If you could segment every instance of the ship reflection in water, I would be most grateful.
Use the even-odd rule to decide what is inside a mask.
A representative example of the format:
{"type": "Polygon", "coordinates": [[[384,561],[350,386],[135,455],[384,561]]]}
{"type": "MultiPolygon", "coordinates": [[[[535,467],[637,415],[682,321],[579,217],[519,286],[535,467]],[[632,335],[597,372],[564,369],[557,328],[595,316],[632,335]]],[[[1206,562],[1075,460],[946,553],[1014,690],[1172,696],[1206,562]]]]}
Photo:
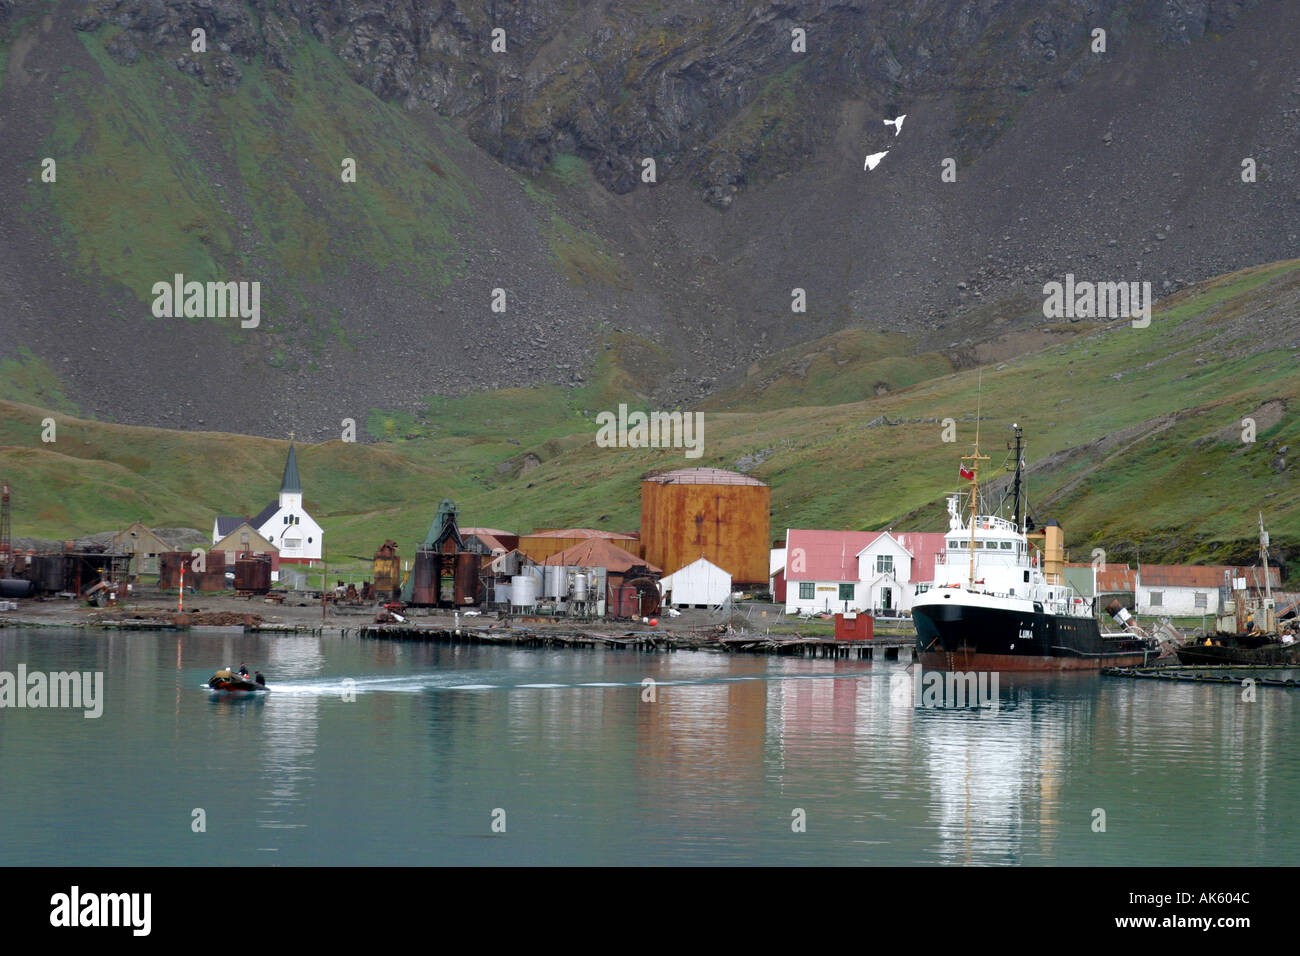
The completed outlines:
{"type": "Polygon", "coordinates": [[[1300,766],[1288,756],[1299,726],[1292,690],[1260,688],[1248,703],[1238,687],[1119,680],[1090,674],[1003,673],[976,707],[934,706],[904,692],[915,676],[900,664],[681,653],[671,655],[383,644],[322,638],[186,637],[121,635],[13,629],[0,635],[0,669],[103,669],[106,701],[102,719],[23,709],[0,714],[0,757],[25,773],[4,775],[0,863],[207,865],[214,835],[258,850],[251,861],[279,864],[945,864],[1284,864],[1300,830],[1290,808],[1300,803],[1300,766]],[[264,670],[272,690],[263,702],[213,704],[201,684],[214,667],[243,660],[264,670]],[[190,828],[194,809],[205,810],[206,834],[190,828]],[[49,831],[69,834],[61,842],[34,838],[49,831]]]}

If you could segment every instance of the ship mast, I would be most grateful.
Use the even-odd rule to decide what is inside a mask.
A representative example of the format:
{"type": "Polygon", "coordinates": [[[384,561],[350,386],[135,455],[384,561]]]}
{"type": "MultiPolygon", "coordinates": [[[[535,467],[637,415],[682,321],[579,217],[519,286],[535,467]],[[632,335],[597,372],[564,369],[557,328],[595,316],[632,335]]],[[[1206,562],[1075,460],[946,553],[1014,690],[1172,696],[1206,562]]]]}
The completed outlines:
{"type": "Polygon", "coordinates": [[[977,398],[976,435],[972,454],[962,457],[963,462],[971,462],[969,482],[970,482],[970,537],[968,550],[969,560],[968,587],[973,590],[975,561],[974,549],[978,494],[978,469],[980,460],[990,460],[986,457],[979,454],[980,399],[982,388],[982,370],[977,398]]]}
{"type": "Polygon", "coordinates": [[[1260,534],[1260,552],[1263,568],[1265,588],[1265,625],[1268,629],[1273,630],[1272,600],[1268,558],[1269,536],[1263,525],[1262,510],[1259,514],[1260,534]]]}

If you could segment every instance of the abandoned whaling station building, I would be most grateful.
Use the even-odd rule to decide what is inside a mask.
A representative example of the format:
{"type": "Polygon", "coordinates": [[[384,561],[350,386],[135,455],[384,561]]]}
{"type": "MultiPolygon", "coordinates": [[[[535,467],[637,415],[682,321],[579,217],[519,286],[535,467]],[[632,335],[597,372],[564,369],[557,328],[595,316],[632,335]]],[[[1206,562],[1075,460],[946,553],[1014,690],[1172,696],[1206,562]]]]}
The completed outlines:
{"type": "MultiPolygon", "coordinates": [[[[1093,565],[1081,563],[1066,565],[1065,579],[1084,598],[1100,597],[1100,607],[1113,598],[1138,615],[1181,617],[1215,616],[1232,596],[1232,581],[1244,581],[1247,588],[1263,591],[1265,583],[1263,567],[1212,565],[1172,565],[1140,564],[1136,569],[1122,564],[1093,565]]],[[[1281,587],[1281,569],[1270,565],[1268,584],[1277,593],[1281,587]]]]}
{"type": "Polygon", "coordinates": [[[242,516],[218,516],[214,522],[212,540],[214,547],[220,543],[225,550],[231,550],[229,539],[245,523],[277,550],[279,563],[296,563],[312,565],[322,557],[323,529],[306,511],[303,505],[303,493],[294,445],[291,440],[284,468],[282,480],[277,500],[269,504],[257,515],[251,518],[242,516]]]}
{"type": "Polygon", "coordinates": [[[135,574],[157,574],[159,570],[159,556],[175,549],[141,521],[138,520],[112,537],[109,547],[111,551],[131,554],[131,571],[135,574]]]}
{"type": "Polygon", "coordinates": [[[647,477],[642,483],[642,524],[638,533],[583,528],[537,529],[523,536],[495,528],[460,528],[457,505],[444,499],[405,575],[395,541],[386,541],[373,557],[377,592],[387,595],[400,588],[402,602],[419,607],[512,609],[517,612],[589,616],[637,617],[657,612],[663,597],[660,580],[668,580],[670,600],[680,604],[716,606],[726,600],[735,584],[761,584],[766,581],[771,488],[747,475],[711,468],[681,469],[647,477]]]}
{"type": "Polygon", "coordinates": [[[482,563],[484,555],[468,548],[458,525],[458,509],[452,501],[443,499],[424,539],[417,547],[411,572],[402,585],[401,601],[409,606],[456,608],[477,606],[483,603],[482,563]]]}

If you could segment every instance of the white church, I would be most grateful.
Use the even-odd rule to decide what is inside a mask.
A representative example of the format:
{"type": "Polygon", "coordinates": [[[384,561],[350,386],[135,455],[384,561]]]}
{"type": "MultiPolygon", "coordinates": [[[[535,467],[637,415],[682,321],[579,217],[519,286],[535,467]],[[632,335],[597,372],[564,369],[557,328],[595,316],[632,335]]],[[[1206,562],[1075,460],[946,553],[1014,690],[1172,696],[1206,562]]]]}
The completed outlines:
{"type": "Polygon", "coordinates": [[[267,505],[259,514],[249,519],[239,516],[218,516],[214,522],[213,543],[219,542],[245,520],[262,536],[279,548],[279,562],[311,564],[322,557],[323,528],[303,509],[301,483],[297,465],[295,448],[291,440],[277,501],[267,505]]]}

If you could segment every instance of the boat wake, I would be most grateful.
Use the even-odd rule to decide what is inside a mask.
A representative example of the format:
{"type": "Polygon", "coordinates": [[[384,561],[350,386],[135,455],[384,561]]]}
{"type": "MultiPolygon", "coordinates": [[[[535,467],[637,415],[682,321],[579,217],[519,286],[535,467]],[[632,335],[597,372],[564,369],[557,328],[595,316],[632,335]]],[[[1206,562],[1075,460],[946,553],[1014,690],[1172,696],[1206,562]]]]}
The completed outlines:
{"type": "MultiPolygon", "coordinates": [[[[644,686],[642,680],[569,682],[515,681],[503,677],[493,682],[466,682],[467,673],[431,672],[433,673],[345,678],[336,677],[268,683],[266,687],[278,697],[339,697],[350,693],[357,695],[380,693],[419,693],[429,691],[555,690],[580,689],[639,688],[644,686]]],[[[825,674],[771,674],[719,677],[679,678],[655,681],[656,686],[705,686],[744,681],[822,680],[849,679],[870,675],[869,669],[861,672],[825,674]]]]}

